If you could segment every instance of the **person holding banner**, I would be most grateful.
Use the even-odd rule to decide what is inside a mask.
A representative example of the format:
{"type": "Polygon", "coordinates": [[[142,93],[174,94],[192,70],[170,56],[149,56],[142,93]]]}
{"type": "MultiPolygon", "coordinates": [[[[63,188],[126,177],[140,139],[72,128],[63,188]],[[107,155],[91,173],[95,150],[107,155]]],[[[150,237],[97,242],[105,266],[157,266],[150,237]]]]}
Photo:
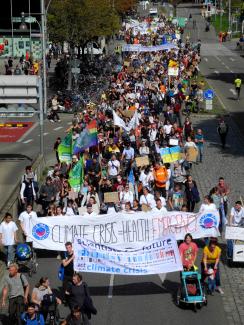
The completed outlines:
{"type": "Polygon", "coordinates": [[[67,297],[65,292],[66,292],[68,286],[72,281],[74,273],[74,254],[72,244],[71,242],[67,242],[66,241],[65,246],[66,251],[62,252],[61,255],[63,271],[63,284],[62,282],[63,293],[64,297],[66,297],[65,301],[67,302],[67,297]]]}

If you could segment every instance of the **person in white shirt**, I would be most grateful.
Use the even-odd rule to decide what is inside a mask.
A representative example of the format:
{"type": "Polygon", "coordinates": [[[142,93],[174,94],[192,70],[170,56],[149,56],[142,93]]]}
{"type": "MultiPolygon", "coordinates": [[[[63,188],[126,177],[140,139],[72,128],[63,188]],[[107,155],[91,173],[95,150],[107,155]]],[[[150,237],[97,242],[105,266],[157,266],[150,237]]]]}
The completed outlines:
{"type": "Polygon", "coordinates": [[[25,237],[25,241],[28,242],[32,242],[32,239],[28,236],[31,232],[32,221],[35,222],[33,221],[37,220],[37,216],[36,212],[32,210],[32,205],[28,204],[30,205],[27,205],[26,210],[21,213],[19,217],[20,225],[25,237]]]}
{"type": "Polygon", "coordinates": [[[184,146],[185,150],[186,150],[191,147],[196,148],[194,149],[198,150],[196,143],[192,141],[191,137],[189,136],[188,135],[186,142],[184,146]]]}
{"type": "Polygon", "coordinates": [[[121,204],[125,204],[126,202],[130,202],[131,205],[133,205],[134,196],[132,191],[129,190],[129,184],[126,184],[125,189],[123,191],[119,192],[120,205],[121,204]]]}
{"type": "Polygon", "coordinates": [[[117,176],[120,172],[120,162],[116,159],[116,155],[113,154],[111,157],[111,158],[108,163],[108,176],[111,178],[113,178],[117,177],[117,176]]]}
{"type": "Polygon", "coordinates": [[[162,204],[162,206],[166,207],[164,206],[166,206],[166,200],[162,195],[161,197],[161,193],[159,191],[155,191],[154,196],[155,194],[155,202],[156,200],[156,203],[159,198],[162,204]]]}
{"type": "Polygon", "coordinates": [[[153,209],[156,205],[156,203],[154,197],[149,191],[147,187],[144,187],[143,190],[143,194],[140,198],[140,205],[142,205],[146,206],[151,209],[153,209]]]}
{"type": "Polygon", "coordinates": [[[171,132],[172,128],[172,125],[169,120],[167,120],[165,126],[164,124],[163,129],[166,135],[169,136],[171,132]]]}
{"type": "Polygon", "coordinates": [[[154,212],[159,212],[166,213],[167,211],[167,209],[163,206],[161,201],[160,199],[156,199],[156,207],[155,207],[151,210],[154,212]]]}
{"type": "Polygon", "coordinates": [[[97,213],[94,212],[92,206],[93,205],[88,203],[86,207],[87,207],[87,212],[83,215],[86,217],[92,217],[97,216],[97,213]]]}
{"type": "Polygon", "coordinates": [[[140,156],[148,156],[149,154],[149,148],[150,147],[146,146],[146,140],[142,140],[142,143],[140,148],[139,149],[140,156]]]}
{"type": "Polygon", "coordinates": [[[157,134],[158,130],[157,132],[156,124],[152,124],[152,127],[150,131],[149,129],[149,138],[151,143],[153,143],[155,141],[157,134]]]}
{"type": "Polygon", "coordinates": [[[151,171],[151,167],[150,166],[146,166],[148,167],[145,167],[145,169],[142,169],[139,177],[139,181],[141,182],[143,187],[146,187],[150,189],[151,188],[151,184],[154,180],[153,171],[151,171]]]}
{"type": "Polygon", "coordinates": [[[203,213],[211,211],[217,210],[216,206],[213,202],[212,198],[209,196],[205,196],[204,198],[204,202],[205,203],[201,204],[199,211],[201,213],[203,213]]]}
{"type": "Polygon", "coordinates": [[[16,224],[12,219],[13,219],[11,214],[10,213],[6,213],[4,219],[4,220],[0,225],[0,245],[4,245],[4,252],[6,255],[7,260],[7,264],[8,266],[12,263],[14,262],[15,252],[14,245],[16,244],[17,240],[17,232],[18,228],[16,224]]]}
{"type": "Polygon", "coordinates": [[[231,208],[231,211],[229,217],[229,225],[232,226],[244,226],[244,209],[242,205],[241,201],[236,201],[235,204],[235,206],[231,208]]]}

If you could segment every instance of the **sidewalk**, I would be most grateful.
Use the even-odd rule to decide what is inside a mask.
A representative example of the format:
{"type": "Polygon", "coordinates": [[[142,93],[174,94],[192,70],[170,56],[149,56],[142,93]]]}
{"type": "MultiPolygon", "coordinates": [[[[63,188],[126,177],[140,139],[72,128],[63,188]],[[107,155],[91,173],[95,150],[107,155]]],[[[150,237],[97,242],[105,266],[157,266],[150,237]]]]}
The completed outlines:
{"type": "MultiPolygon", "coordinates": [[[[240,200],[240,196],[244,196],[244,172],[243,168],[244,150],[244,140],[235,123],[231,118],[226,119],[229,126],[229,131],[227,139],[227,148],[222,150],[219,137],[216,130],[217,120],[213,116],[205,117],[197,116],[192,119],[194,128],[202,128],[206,142],[204,150],[203,163],[193,167],[193,177],[197,182],[201,197],[208,194],[210,189],[216,185],[219,177],[224,177],[231,188],[231,192],[229,196],[229,211],[236,200],[240,200]]],[[[239,325],[244,324],[244,276],[243,267],[236,266],[231,268],[226,265],[225,251],[223,250],[222,254],[221,273],[222,287],[225,293],[222,298],[225,311],[230,325],[239,325]]],[[[222,242],[220,245],[223,246],[222,242]]]]}

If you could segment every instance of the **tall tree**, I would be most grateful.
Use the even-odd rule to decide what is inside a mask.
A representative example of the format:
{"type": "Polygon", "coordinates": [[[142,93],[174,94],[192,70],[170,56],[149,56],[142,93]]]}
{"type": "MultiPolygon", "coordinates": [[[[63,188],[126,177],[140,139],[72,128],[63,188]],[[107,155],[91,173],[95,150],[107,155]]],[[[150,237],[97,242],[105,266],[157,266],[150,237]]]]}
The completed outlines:
{"type": "Polygon", "coordinates": [[[108,36],[114,34],[120,27],[120,23],[119,18],[114,9],[112,9],[110,1],[106,0],[53,0],[48,17],[48,23],[50,39],[54,41],[63,42],[65,41],[69,43],[71,47],[78,46],[84,47],[88,42],[99,36],[108,36]]]}

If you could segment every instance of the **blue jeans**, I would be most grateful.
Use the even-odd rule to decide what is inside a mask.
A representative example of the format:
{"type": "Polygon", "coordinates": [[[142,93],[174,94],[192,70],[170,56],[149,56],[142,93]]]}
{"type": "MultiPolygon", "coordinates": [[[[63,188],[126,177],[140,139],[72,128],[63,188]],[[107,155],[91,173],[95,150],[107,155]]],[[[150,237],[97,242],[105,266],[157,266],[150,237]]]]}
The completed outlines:
{"type": "Polygon", "coordinates": [[[233,245],[234,241],[232,239],[228,239],[227,242],[227,256],[230,258],[234,257],[233,256],[233,245]]]}
{"type": "Polygon", "coordinates": [[[198,150],[198,154],[197,161],[202,162],[203,154],[203,146],[197,146],[198,150]]]}
{"type": "Polygon", "coordinates": [[[7,245],[9,246],[4,246],[4,252],[6,256],[7,260],[7,263],[11,263],[11,262],[13,263],[14,262],[15,254],[15,246],[13,245],[7,245]]]}

